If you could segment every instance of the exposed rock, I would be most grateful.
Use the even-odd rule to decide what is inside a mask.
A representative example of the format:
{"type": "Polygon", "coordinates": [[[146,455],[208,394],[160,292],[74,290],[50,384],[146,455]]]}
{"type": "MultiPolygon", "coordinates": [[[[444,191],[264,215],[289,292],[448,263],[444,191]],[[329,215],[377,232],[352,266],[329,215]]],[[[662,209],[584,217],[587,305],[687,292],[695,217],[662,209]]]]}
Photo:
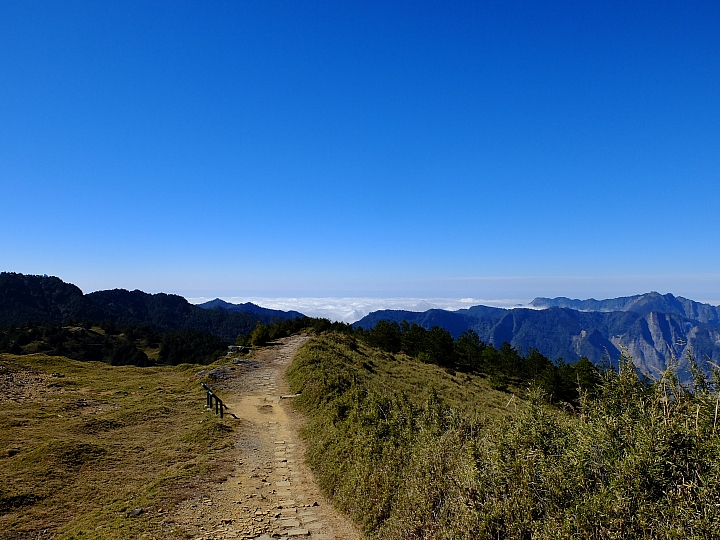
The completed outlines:
{"type": "Polygon", "coordinates": [[[224,380],[229,378],[231,374],[229,368],[223,366],[223,367],[216,368],[208,372],[207,377],[213,380],[217,381],[224,380]]]}

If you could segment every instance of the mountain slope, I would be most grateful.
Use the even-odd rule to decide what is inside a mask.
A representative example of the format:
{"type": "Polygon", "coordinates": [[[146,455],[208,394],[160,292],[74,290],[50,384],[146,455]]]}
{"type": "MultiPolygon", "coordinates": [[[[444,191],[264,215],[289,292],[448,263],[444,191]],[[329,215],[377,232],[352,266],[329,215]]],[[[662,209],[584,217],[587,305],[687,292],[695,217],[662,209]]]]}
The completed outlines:
{"type": "Polygon", "coordinates": [[[70,311],[74,311],[76,304],[82,301],[83,293],[77,286],[64,282],[56,277],[49,277],[4,272],[0,274],[0,326],[24,321],[55,322],[70,316],[70,311]]]}
{"type": "Polygon", "coordinates": [[[232,312],[224,310],[210,310],[195,306],[181,296],[163,293],[151,294],[137,290],[131,291],[120,289],[101,291],[85,294],[76,286],[64,282],[56,277],[36,276],[2,272],[0,276],[0,326],[35,322],[96,321],[109,321],[118,325],[148,325],[160,331],[198,330],[232,341],[240,334],[246,334],[254,329],[257,321],[271,323],[276,317],[260,313],[232,312]]]}
{"type": "Polygon", "coordinates": [[[462,333],[469,328],[467,317],[460,313],[438,309],[432,309],[424,312],[416,312],[401,310],[380,310],[371,313],[351,325],[356,328],[361,327],[367,329],[372,328],[381,320],[385,320],[400,323],[403,321],[410,323],[415,323],[427,329],[437,326],[447,329],[455,339],[462,333]]]}
{"type": "Polygon", "coordinates": [[[499,346],[506,342],[525,351],[533,347],[549,358],[574,361],[584,356],[597,364],[609,360],[615,364],[624,348],[633,358],[635,363],[644,374],[654,377],[674,359],[678,362],[682,377],[687,378],[687,352],[702,363],[707,358],[716,363],[720,363],[720,326],[693,320],[678,314],[652,311],[643,314],[633,311],[595,312],[556,307],[541,310],[533,309],[503,309],[477,306],[455,312],[432,310],[421,313],[387,310],[372,313],[355,323],[356,327],[371,328],[380,320],[415,323],[427,328],[437,325],[447,329],[455,338],[468,329],[474,330],[484,342],[499,346]]]}
{"type": "Polygon", "coordinates": [[[589,299],[585,300],[571,299],[564,297],[552,298],[544,298],[540,297],[533,300],[530,305],[537,308],[565,307],[581,311],[597,311],[601,312],[624,311],[633,311],[643,315],[654,312],[675,314],[696,321],[720,326],[720,311],[718,307],[680,297],[676,297],[670,293],[663,295],[656,292],[651,292],[646,294],[603,300],[589,299]]]}
{"type": "Polygon", "coordinates": [[[259,315],[263,315],[277,318],[281,320],[306,317],[305,315],[296,311],[286,311],[267,308],[262,307],[250,302],[235,304],[217,298],[213,300],[196,305],[204,309],[219,309],[232,312],[251,313],[259,315]]]}

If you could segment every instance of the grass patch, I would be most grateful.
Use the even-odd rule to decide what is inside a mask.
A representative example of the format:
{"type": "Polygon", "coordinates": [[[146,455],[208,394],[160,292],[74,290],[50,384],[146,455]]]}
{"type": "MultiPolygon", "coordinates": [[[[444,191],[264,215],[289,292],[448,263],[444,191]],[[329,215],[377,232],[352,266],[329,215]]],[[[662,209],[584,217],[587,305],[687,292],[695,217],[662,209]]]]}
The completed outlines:
{"type": "MultiPolygon", "coordinates": [[[[293,390],[302,394],[295,404],[309,416],[304,435],[309,441],[308,462],[315,472],[321,488],[373,538],[416,538],[400,535],[397,528],[387,529],[391,516],[397,524],[407,515],[397,509],[401,499],[414,490],[420,493],[430,492],[437,483],[431,477],[443,474],[454,462],[467,455],[467,445],[463,438],[463,422],[497,422],[516,411],[518,402],[513,395],[491,389],[488,379],[478,376],[452,373],[432,364],[423,363],[401,354],[392,354],[372,348],[360,342],[348,344],[347,336],[331,335],[312,339],[301,348],[288,372],[293,390]],[[462,414],[448,410],[437,396],[442,396],[462,414]]],[[[422,496],[420,501],[413,500],[408,506],[428,502],[422,496]]]]}
{"type": "Polygon", "coordinates": [[[294,391],[302,393],[295,403],[309,418],[304,433],[309,444],[308,461],[325,493],[373,539],[506,539],[715,538],[720,527],[720,373],[706,381],[697,369],[693,388],[683,387],[670,370],[654,385],[642,380],[629,359],[622,361],[620,371],[604,371],[592,395],[582,394],[577,412],[552,406],[538,389],[527,389],[525,401],[507,407],[508,395],[488,388],[489,381],[471,377],[464,379],[432,366],[347,343],[346,337],[329,335],[310,340],[300,350],[288,372],[294,391]]]}
{"type": "Polygon", "coordinates": [[[177,494],[175,490],[212,471],[220,450],[231,447],[233,426],[204,411],[204,395],[198,384],[200,366],[185,364],[174,367],[114,367],[98,362],[84,362],[42,355],[0,355],[0,476],[3,480],[0,489],[0,539],[32,538],[45,529],[45,535],[61,538],[130,538],[151,527],[149,521],[161,519],[157,512],[146,512],[136,518],[125,517],[132,509],[167,506],[177,494]]]}

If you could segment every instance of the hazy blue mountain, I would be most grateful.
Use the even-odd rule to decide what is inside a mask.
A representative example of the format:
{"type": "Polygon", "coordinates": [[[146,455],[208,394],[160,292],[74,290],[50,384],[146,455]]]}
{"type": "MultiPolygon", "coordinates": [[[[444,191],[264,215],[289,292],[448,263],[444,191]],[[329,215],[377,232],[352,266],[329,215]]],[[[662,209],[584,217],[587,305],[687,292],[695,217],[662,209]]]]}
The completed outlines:
{"type": "Polygon", "coordinates": [[[238,304],[230,303],[218,298],[213,300],[196,305],[205,309],[219,309],[234,312],[241,312],[250,313],[279,318],[282,320],[287,319],[302,318],[306,315],[296,311],[286,311],[267,308],[262,307],[250,302],[238,304]]]}
{"type": "MultiPolygon", "coordinates": [[[[606,361],[617,362],[623,349],[627,350],[640,370],[653,378],[675,358],[687,378],[686,353],[691,353],[702,363],[707,355],[714,363],[720,363],[720,326],[689,318],[674,312],[666,313],[655,311],[581,311],[564,307],[551,307],[547,309],[505,309],[476,306],[458,311],[430,310],[422,313],[391,310],[373,312],[353,325],[358,327],[371,328],[380,320],[416,323],[428,329],[434,325],[444,327],[455,337],[467,329],[475,330],[484,342],[499,346],[506,342],[525,351],[533,347],[552,359],[562,358],[567,361],[573,361],[585,356],[595,363],[606,361]]],[[[647,306],[649,302],[634,302],[636,306],[647,306]]],[[[695,316],[703,310],[689,311],[695,316]]]]}
{"type": "Polygon", "coordinates": [[[537,308],[564,307],[582,311],[598,311],[602,312],[625,311],[633,311],[644,315],[653,312],[670,313],[701,322],[720,326],[720,309],[709,304],[701,303],[681,297],[676,297],[670,293],[663,295],[656,292],[651,292],[645,294],[604,300],[586,299],[588,300],[570,299],[565,297],[551,298],[536,298],[530,304],[537,308]]]}

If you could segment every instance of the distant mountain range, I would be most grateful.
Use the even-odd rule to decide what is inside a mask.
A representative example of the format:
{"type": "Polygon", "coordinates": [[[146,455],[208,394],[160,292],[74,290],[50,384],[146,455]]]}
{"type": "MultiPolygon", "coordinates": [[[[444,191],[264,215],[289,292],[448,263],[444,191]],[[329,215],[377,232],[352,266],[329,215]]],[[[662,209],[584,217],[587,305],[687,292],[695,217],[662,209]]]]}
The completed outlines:
{"type": "Polygon", "coordinates": [[[466,330],[473,329],[484,342],[498,346],[507,341],[513,346],[525,350],[535,348],[548,357],[573,361],[585,356],[597,364],[606,359],[616,364],[623,348],[628,351],[640,371],[654,378],[673,358],[677,359],[681,372],[686,373],[687,365],[686,354],[690,353],[702,364],[706,358],[720,365],[720,320],[717,307],[678,297],[652,292],[631,297],[603,300],[573,300],[566,298],[536,298],[531,304],[535,309],[522,308],[508,309],[479,306],[453,311],[434,309],[419,313],[406,311],[386,310],[373,312],[353,325],[357,327],[371,328],[380,320],[415,323],[427,328],[436,325],[445,328],[456,337],[466,330]]]}
{"type": "Polygon", "coordinates": [[[235,304],[216,298],[216,299],[196,305],[205,309],[218,309],[233,312],[253,313],[254,314],[278,318],[281,320],[291,318],[305,317],[305,315],[296,311],[286,311],[267,308],[262,307],[250,302],[235,304]]]}
{"type": "Polygon", "coordinates": [[[553,298],[554,299],[538,297],[529,304],[537,308],[563,307],[581,311],[613,312],[618,311],[631,311],[642,314],[647,314],[653,312],[675,314],[696,321],[716,325],[720,324],[720,310],[715,306],[697,302],[681,297],[676,297],[671,294],[662,295],[656,292],[651,292],[646,294],[603,300],[590,299],[586,300],[571,299],[563,297],[553,298]]]}
{"type": "Polygon", "coordinates": [[[303,314],[261,308],[252,304],[244,310],[241,305],[229,310],[220,305],[218,309],[209,309],[191,304],[181,296],[163,293],[149,294],[138,290],[130,291],[123,289],[106,290],[85,294],[76,286],[53,277],[2,272],[0,276],[0,327],[31,322],[100,321],[109,321],[117,325],[146,325],[160,331],[199,330],[233,342],[239,334],[245,334],[253,330],[257,322],[270,323],[276,319],[293,318],[303,314]]]}
{"type": "MultiPolygon", "coordinates": [[[[720,311],[718,307],[667,294],[652,293],[606,300],[577,300],[566,298],[537,298],[531,302],[532,308],[507,309],[479,306],[453,311],[432,309],[422,312],[387,310],[372,312],[355,323],[356,327],[371,328],[380,320],[416,323],[428,329],[434,326],[444,327],[455,337],[472,328],[484,342],[499,345],[506,341],[523,351],[534,347],[549,358],[573,361],[585,356],[597,364],[605,358],[615,363],[625,348],[640,370],[653,378],[675,357],[682,371],[687,367],[686,354],[690,353],[702,363],[707,358],[720,366],[720,311]]],[[[303,317],[300,312],[266,309],[251,303],[233,304],[218,299],[196,306],[177,295],[115,289],[84,294],[77,286],[52,277],[2,272],[0,276],[0,327],[31,322],[108,321],[118,325],[146,325],[163,332],[181,330],[198,330],[232,341],[240,334],[251,332],[258,321],[270,323],[277,319],[303,317]]]]}

